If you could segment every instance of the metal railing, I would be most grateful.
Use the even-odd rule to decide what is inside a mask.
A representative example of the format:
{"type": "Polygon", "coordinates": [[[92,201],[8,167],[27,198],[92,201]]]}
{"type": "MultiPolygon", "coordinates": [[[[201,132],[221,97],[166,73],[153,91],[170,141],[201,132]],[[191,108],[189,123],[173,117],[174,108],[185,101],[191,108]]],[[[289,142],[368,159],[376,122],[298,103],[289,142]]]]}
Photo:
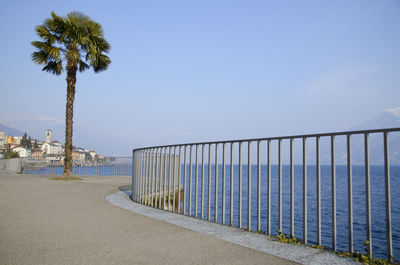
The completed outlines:
{"type": "Polygon", "coordinates": [[[396,196],[396,204],[391,205],[391,178],[395,180],[396,187],[400,188],[400,168],[390,166],[389,147],[389,135],[399,136],[400,128],[352,131],[276,137],[193,143],[138,148],[133,150],[132,200],[150,206],[227,225],[245,228],[251,231],[264,231],[268,236],[286,232],[289,236],[301,238],[303,243],[321,246],[327,241],[333,251],[346,250],[351,253],[364,252],[371,256],[386,257],[391,261],[399,259],[400,245],[400,196],[396,196]],[[383,154],[382,166],[375,166],[380,163],[378,159],[370,163],[370,135],[373,139],[374,153],[383,154]],[[362,154],[361,165],[354,164],[352,160],[357,152],[362,154]],[[395,237],[392,234],[392,210],[396,217],[395,237]],[[371,188],[374,193],[374,213],[371,209],[371,188]],[[247,157],[243,157],[243,144],[247,149],[247,157]],[[277,153],[271,153],[273,145],[277,147],[277,153]],[[375,152],[378,141],[382,150],[375,152]],[[255,165],[252,164],[252,156],[256,156],[255,165]],[[393,167],[395,174],[391,177],[390,171],[393,167]],[[373,213],[383,218],[373,218],[373,213]],[[374,184],[371,187],[371,171],[374,184]],[[393,249],[393,237],[395,241],[395,253],[393,249]],[[308,150],[310,144],[316,149],[308,150]],[[247,179],[243,176],[247,169],[247,179]],[[282,159],[285,154],[286,164],[282,159]],[[229,156],[228,166],[226,162],[229,156]],[[383,229],[387,232],[382,234],[383,229]]]}
{"type": "MultiPolygon", "coordinates": [[[[77,176],[132,176],[132,157],[105,157],[104,159],[100,159],[93,161],[73,161],[72,173],[77,176]]],[[[62,162],[49,162],[45,160],[42,161],[25,159],[23,163],[23,169],[22,173],[27,174],[52,175],[63,175],[64,165],[62,162]]]]}

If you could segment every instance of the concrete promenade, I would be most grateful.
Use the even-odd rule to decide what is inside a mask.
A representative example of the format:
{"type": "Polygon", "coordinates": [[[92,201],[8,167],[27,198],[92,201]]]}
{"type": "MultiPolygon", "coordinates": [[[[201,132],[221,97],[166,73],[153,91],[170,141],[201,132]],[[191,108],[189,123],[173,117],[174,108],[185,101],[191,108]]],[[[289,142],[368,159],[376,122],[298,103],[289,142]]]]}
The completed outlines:
{"type": "Polygon", "coordinates": [[[189,230],[166,222],[127,211],[105,201],[105,196],[118,192],[118,187],[130,184],[130,177],[88,177],[81,181],[52,181],[43,176],[10,174],[0,171],[0,264],[156,264],[296,264],[296,263],[279,258],[214,237],[189,230]]]}

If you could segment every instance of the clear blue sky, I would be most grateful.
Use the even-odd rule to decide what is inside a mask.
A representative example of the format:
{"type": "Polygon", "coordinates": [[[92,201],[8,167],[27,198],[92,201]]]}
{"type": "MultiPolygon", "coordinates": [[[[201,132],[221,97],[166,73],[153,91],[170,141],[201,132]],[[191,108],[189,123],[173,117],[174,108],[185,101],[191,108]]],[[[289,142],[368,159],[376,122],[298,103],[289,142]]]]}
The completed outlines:
{"type": "Polygon", "coordinates": [[[96,150],[105,154],[129,154],[132,147],[198,141],[344,130],[357,125],[377,115],[385,109],[400,106],[400,1],[348,1],[117,1],[8,1],[3,3],[0,12],[1,55],[0,66],[0,123],[11,124],[16,121],[53,120],[64,121],[66,81],[64,75],[58,77],[41,71],[41,67],[31,62],[30,55],[34,50],[30,42],[38,39],[33,28],[42,23],[52,10],[60,16],[74,10],[83,12],[103,25],[106,38],[112,46],[110,55],[112,62],[108,71],[98,74],[88,71],[78,75],[74,122],[74,144],[96,150]]]}

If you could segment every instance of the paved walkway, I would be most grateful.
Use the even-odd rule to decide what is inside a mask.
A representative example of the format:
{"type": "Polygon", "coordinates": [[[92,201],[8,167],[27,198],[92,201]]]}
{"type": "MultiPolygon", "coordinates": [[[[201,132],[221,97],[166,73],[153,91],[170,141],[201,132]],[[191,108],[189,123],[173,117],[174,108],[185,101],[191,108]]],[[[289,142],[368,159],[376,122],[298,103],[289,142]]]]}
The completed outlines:
{"type": "Polygon", "coordinates": [[[127,177],[90,177],[82,181],[49,181],[45,176],[27,175],[16,175],[0,172],[0,264],[156,264],[295,264],[295,263],[207,235],[196,232],[159,220],[134,213],[120,208],[105,201],[107,195],[118,192],[118,187],[129,184],[131,179],[127,177]]]}

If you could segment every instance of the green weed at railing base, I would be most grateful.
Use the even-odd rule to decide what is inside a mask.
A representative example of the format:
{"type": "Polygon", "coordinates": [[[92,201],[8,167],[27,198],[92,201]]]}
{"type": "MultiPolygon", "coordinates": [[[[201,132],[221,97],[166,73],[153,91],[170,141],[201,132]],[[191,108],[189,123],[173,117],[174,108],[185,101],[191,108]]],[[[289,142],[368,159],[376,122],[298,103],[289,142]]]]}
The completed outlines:
{"type": "MultiPolygon", "coordinates": [[[[394,263],[387,260],[371,258],[369,254],[369,241],[366,241],[364,244],[367,254],[363,254],[358,252],[354,253],[342,252],[335,252],[331,251],[328,247],[321,245],[308,245],[304,244],[301,240],[289,234],[289,235],[285,234],[278,230],[278,235],[274,236],[270,235],[268,237],[269,239],[279,241],[279,242],[292,244],[301,245],[314,248],[332,252],[342,257],[353,258],[358,262],[363,264],[380,265],[390,265],[394,263]]],[[[266,234],[261,230],[259,230],[254,233],[261,234],[266,234]]],[[[243,230],[248,231],[247,227],[244,227],[243,230]]]]}
{"type": "Polygon", "coordinates": [[[343,251],[344,252],[336,252],[339,256],[344,257],[353,258],[357,261],[364,264],[379,265],[393,265],[394,263],[388,260],[382,259],[378,259],[372,258],[369,256],[365,254],[359,253],[360,252],[351,253],[343,251]]]}
{"type": "Polygon", "coordinates": [[[301,244],[302,242],[298,238],[294,237],[291,235],[287,235],[283,233],[280,231],[278,231],[278,235],[274,236],[270,236],[271,239],[274,239],[280,242],[294,244],[301,244]]]}

